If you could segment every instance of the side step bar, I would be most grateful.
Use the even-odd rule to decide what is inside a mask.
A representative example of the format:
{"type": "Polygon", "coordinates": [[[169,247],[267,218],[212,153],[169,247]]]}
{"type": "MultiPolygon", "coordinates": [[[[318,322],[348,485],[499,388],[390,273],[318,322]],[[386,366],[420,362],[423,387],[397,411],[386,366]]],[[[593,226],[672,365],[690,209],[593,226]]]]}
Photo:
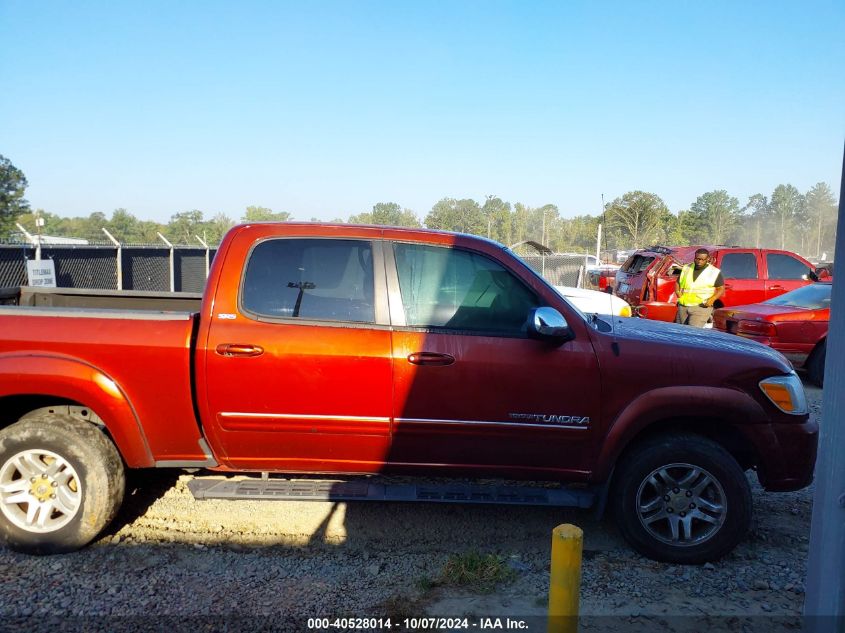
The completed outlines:
{"type": "Polygon", "coordinates": [[[461,484],[393,484],[380,481],[341,481],[302,479],[243,479],[233,480],[205,479],[199,478],[188,482],[188,488],[196,499],[333,501],[387,501],[494,504],[572,507],[590,508],[597,497],[593,491],[580,489],[541,488],[526,486],[505,486],[461,484]]]}

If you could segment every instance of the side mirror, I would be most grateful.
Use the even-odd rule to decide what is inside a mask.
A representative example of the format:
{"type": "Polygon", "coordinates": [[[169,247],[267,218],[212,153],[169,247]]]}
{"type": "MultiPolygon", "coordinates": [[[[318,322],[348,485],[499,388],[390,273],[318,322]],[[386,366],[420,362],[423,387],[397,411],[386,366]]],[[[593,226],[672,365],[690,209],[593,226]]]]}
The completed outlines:
{"type": "Polygon", "coordinates": [[[529,316],[528,329],[529,336],[533,338],[561,343],[571,340],[574,336],[566,320],[558,310],[550,307],[540,307],[532,310],[529,316]]]}

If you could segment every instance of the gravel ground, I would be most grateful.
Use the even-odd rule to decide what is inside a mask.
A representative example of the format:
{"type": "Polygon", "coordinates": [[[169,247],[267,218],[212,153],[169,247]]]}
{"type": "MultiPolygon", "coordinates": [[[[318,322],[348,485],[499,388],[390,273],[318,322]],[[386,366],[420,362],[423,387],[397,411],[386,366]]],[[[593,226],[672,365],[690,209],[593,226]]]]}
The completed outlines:
{"type": "MultiPolygon", "coordinates": [[[[31,557],[0,549],[0,630],[74,629],[86,630],[149,629],[173,630],[185,623],[192,630],[257,630],[263,626],[280,630],[308,630],[307,617],[367,617],[445,615],[475,618],[519,616],[538,628],[546,609],[551,529],[567,521],[585,529],[581,603],[581,614],[598,618],[581,623],[584,631],[608,622],[623,623],[625,630],[655,630],[655,622],[668,622],[677,631],[705,616],[723,616],[729,630],[750,630],[748,616],[798,616],[802,608],[813,488],[793,493],[765,493],[752,477],[755,523],[750,536],[723,560],[695,568],[656,563],[631,552],[610,522],[596,522],[588,512],[544,508],[409,504],[218,501],[195,501],[186,487],[193,475],[180,472],[151,471],[135,474],[123,511],[101,539],[82,551],[62,556],[31,557]],[[448,556],[473,551],[499,554],[515,572],[515,579],[486,592],[479,587],[457,588],[438,583],[448,556]],[[687,616],[672,624],[671,616],[687,616]]],[[[807,386],[813,415],[819,416],[822,391],[807,386]]]]}

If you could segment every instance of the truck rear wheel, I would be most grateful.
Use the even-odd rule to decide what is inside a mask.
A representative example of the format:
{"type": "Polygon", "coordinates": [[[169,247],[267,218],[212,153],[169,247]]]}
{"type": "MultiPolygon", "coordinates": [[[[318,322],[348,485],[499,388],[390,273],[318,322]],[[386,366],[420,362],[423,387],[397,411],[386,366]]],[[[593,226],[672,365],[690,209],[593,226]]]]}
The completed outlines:
{"type": "Polygon", "coordinates": [[[95,425],[66,416],[45,414],[27,418],[0,431],[0,539],[12,549],[31,554],[52,554],[73,551],[88,544],[113,519],[122,501],[125,484],[123,464],[116,448],[106,435],[95,425]]]}
{"type": "Polygon", "coordinates": [[[657,437],[634,447],[620,462],[616,470],[611,501],[620,530],[628,542],[641,554],[660,561],[684,564],[699,564],[717,559],[729,552],[743,539],[750,525],[752,509],[751,491],[744,473],[734,458],[716,442],[700,436],[683,434],[657,437]]]}

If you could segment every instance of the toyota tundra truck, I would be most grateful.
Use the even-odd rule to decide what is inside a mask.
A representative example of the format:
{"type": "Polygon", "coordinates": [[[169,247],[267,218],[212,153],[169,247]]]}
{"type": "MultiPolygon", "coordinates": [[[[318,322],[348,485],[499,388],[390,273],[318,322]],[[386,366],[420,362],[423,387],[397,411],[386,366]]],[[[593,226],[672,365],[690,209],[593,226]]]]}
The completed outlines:
{"type": "Polygon", "coordinates": [[[238,225],[226,235],[211,267],[204,294],[162,310],[161,298],[148,307],[79,291],[52,298],[18,293],[0,310],[0,536],[9,547],[29,553],[62,553],[85,546],[105,528],[120,507],[128,468],[199,468],[233,474],[217,486],[192,489],[198,498],[278,498],[292,476],[323,474],[347,483],[322,490],[326,499],[371,498],[413,500],[552,504],[611,509],[625,538],[641,553],[666,562],[699,563],[721,557],[742,539],[751,521],[752,500],[746,471],[754,470],[766,491],[791,491],[807,486],[813,477],[818,428],[810,418],[802,384],[782,355],[757,343],[721,333],[644,320],[583,314],[506,247],[479,237],[414,229],[296,223],[238,225]],[[459,494],[381,483],[394,475],[474,482],[459,494]],[[491,487],[490,479],[525,480],[526,485],[491,487]]]}

